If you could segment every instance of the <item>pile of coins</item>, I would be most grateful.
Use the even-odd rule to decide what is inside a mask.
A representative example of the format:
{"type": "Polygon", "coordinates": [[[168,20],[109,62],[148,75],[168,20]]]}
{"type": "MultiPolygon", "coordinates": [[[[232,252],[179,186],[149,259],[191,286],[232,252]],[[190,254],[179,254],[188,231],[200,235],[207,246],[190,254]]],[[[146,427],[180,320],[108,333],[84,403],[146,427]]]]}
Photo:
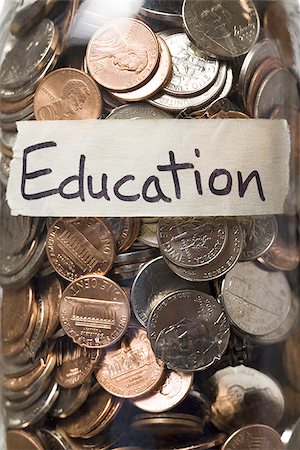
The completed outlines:
{"type": "MultiPolygon", "coordinates": [[[[283,3],[227,0],[146,0],[137,8],[135,17],[112,18],[90,13],[91,1],[33,0],[16,11],[0,73],[1,185],[0,283],[3,287],[1,319],[3,391],[6,418],[8,450],[25,449],[192,450],[197,449],[284,450],[280,434],[291,427],[300,416],[299,331],[299,219],[297,205],[300,145],[299,122],[299,82],[295,74],[291,32],[283,3]],[[200,217],[88,218],[32,218],[12,215],[4,197],[19,120],[138,119],[247,119],[252,118],[287,119],[291,133],[291,166],[292,184],[289,201],[290,215],[247,217],[200,217]],[[83,29],[93,28],[93,35],[76,36],[83,29]],[[92,15],[93,25],[83,22],[92,15]]],[[[287,449],[298,450],[297,424],[287,449]]]]}

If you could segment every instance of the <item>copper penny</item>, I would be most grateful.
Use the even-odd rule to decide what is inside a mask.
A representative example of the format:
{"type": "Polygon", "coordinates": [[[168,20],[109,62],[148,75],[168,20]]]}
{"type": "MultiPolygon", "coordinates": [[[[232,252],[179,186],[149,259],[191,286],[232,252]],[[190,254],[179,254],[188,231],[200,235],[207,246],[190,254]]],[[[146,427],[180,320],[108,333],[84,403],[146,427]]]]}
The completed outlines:
{"type": "Polygon", "coordinates": [[[300,370],[299,352],[300,332],[299,328],[285,341],[284,348],[283,359],[284,365],[284,369],[288,380],[291,386],[299,392],[300,392],[300,376],[299,378],[300,370]]]}
{"type": "Polygon", "coordinates": [[[99,362],[99,368],[96,373],[96,378],[102,387],[115,396],[125,398],[134,398],[145,394],[151,391],[161,380],[164,373],[163,363],[156,359],[145,329],[130,326],[117,348],[111,348],[106,350],[99,362]]]}
{"type": "Polygon", "coordinates": [[[86,382],[91,375],[95,364],[100,356],[99,350],[93,349],[87,349],[75,344],[70,340],[65,338],[57,342],[58,362],[58,366],[56,371],[55,378],[59,385],[66,389],[70,389],[75,388],[86,382]]]}
{"type": "Polygon", "coordinates": [[[59,219],[51,225],[48,231],[46,243],[46,249],[50,263],[59,274],[67,280],[72,281],[88,273],[96,273],[102,275],[106,274],[112,266],[115,257],[114,242],[112,234],[102,219],[96,218],[76,218],[72,219],[59,219]]]}
{"type": "Polygon", "coordinates": [[[114,97],[121,100],[129,102],[137,101],[141,100],[146,99],[156,94],[168,81],[171,75],[172,71],[172,60],[170,52],[168,47],[164,40],[158,36],[157,38],[159,42],[161,51],[159,63],[157,70],[153,76],[146,84],[139,88],[135,90],[125,93],[111,92],[110,94],[114,97]]]}
{"type": "Polygon", "coordinates": [[[25,432],[20,430],[9,430],[6,435],[7,443],[7,450],[43,450],[43,446],[37,437],[30,433],[25,432]]]}
{"type": "Polygon", "coordinates": [[[97,348],[102,348],[113,344],[119,340],[126,331],[130,317],[130,311],[129,302],[126,294],[116,283],[109,279],[98,275],[88,275],[72,283],[65,289],[60,306],[60,322],[65,331],[75,342],[84,347],[97,348]]]}
{"type": "Polygon", "coordinates": [[[283,67],[283,63],[278,59],[267,58],[260,64],[254,73],[251,80],[248,90],[247,98],[246,103],[246,108],[249,114],[254,115],[254,107],[255,101],[259,88],[266,77],[272,71],[283,67]]]}
{"type": "Polygon", "coordinates": [[[119,238],[116,243],[118,252],[123,252],[129,249],[140,234],[141,222],[139,218],[129,217],[130,218],[125,217],[122,221],[122,226],[119,238]]]}
{"type": "Polygon", "coordinates": [[[61,282],[56,275],[52,274],[39,281],[39,294],[43,299],[44,303],[48,309],[49,314],[48,319],[47,327],[45,333],[44,340],[48,339],[54,334],[59,324],[59,306],[62,294],[63,288],[61,282]]]}
{"type": "Polygon", "coordinates": [[[10,289],[3,289],[3,296],[1,314],[1,330],[2,340],[5,342],[15,341],[22,337],[28,326],[32,312],[32,308],[34,297],[33,288],[29,285],[27,285],[22,288],[16,290],[10,289]]]}
{"type": "Polygon", "coordinates": [[[74,412],[78,410],[86,400],[90,392],[91,384],[91,379],[88,379],[85,383],[76,388],[68,389],[60,389],[59,396],[51,412],[51,416],[57,418],[65,418],[71,416],[74,412]]]}
{"type": "Polygon", "coordinates": [[[62,68],[52,72],[44,78],[38,86],[34,98],[34,113],[36,120],[68,120],[91,119],[98,119],[102,112],[102,100],[100,91],[94,80],[88,75],[78,69],[68,68],[62,68]]]}
{"type": "Polygon", "coordinates": [[[284,450],[283,444],[277,431],[270,427],[265,425],[258,425],[254,424],[242,428],[233,433],[223,445],[221,450],[251,450],[255,448],[255,450],[284,450]]]}
{"type": "Polygon", "coordinates": [[[182,372],[168,371],[164,382],[160,385],[152,392],[145,396],[139,397],[131,402],[137,407],[148,412],[164,412],[178,405],[185,398],[192,386],[193,380],[194,378],[193,373],[186,373],[182,372]]]}
{"type": "Polygon", "coordinates": [[[154,71],[157,65],[159,57],[159,48],[158,41],[155,35],[147,25],[140,21],[126,18],[127,19],[117,19],[107,23],[100,28],[92,37],[87,48],[87,64],[89,72],[94,79],[101,85],[113,91],[123,91],[135,89],[149,78],[154,71]]]}
{"type": "Polygon", "coordinates": [[[300,261],[300,252],[299,248],[291,246],[284,242],[283,238],[279,235],[268,251],[261,256],[261,260],[269,266],[274,269],[282,271],[290,271],[296,268],[300,261]]]}
{"type": "Polygon", "coordinates": [[[112,403],[109,410],[103,419],[103,420],[98,421],[101,423],[97,423],[95,427],[89,433],[85,433],[82,437],[85,439],[89,439],[97,435],[105,429],[115,418],[118,413],[122,407],[124,402],[124,400],[119,398],[112,398],[112,403]]]}

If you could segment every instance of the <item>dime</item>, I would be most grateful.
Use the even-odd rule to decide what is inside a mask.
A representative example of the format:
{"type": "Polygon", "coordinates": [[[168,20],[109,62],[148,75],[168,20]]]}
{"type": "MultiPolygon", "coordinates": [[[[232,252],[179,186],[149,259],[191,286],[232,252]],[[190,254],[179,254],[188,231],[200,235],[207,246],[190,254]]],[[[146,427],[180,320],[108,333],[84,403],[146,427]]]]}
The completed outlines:
{"type": "Polygon", "coordinates": [[[155,69],[159,58],[159,46],[156,36],[148,26],[142,22],[135,19],[116,19],[107,23],[97,30],[89,42],[87,49],[87,64],[89,72],[94,79],[101,85],[113,91],[123,91],[135,89],[144,82],[151,76],[155,69]]]}
{"type": "Polygon", "coordinates": [[[117,397],[128,398],[135,398],[151,391],[161,380],[164,373],[163,365],[161,361],[157,360],[151,348],[150,342],[144,329],[130,326],[117,348],[108,348],[99,361],[99,367],[96,373],[96,377],[101,386],[106,390],[117,397]]]}
{"type": "Polygon", "coordinates": [[[42,444],[37,437],[30,433],[18,430],[9,430],[6,435],[7,450],[15,450],[19,449],[26,450],[43,450],[42,444]]]}
{"type": "Polygon", "coordinates": [[[266,216],[262,217],[256,217],[248,219],[240,219],[239,222],[242,228],[244,236],[245,241],[243,249],[239,259],[242,261],[248,261],[253,260],[259,257],[265,253],[271,246],[276,238],[277,234],[277,224],[275,216],[266,216]]]}
{"type": "Polygon", "coordinates": [[[31,285],[27,285],[17,290],[5,289],[3,291],[3,297],[1,307],[1,337],[4,342],[15,341],[21,338],[26,331],[29,323],[32,312],[34,298],[34,294],[31,285]]]}
{"type": "Polygon", "coordinates": [[[168,368],[179,371],[192,371],[205,369],[212,365],[215,361],[219,361],[226,349],[229,341],[229,325],[225,315],[219,302],[211,296],[196,290],[188,290],[186,289],[169,294],[157,305],[153,309],[148,322],[148,332],[155,355],[164,361],[168,368]]]}
{"type": "Polygon", "coordinates": [[[112,111],[105,119],[129,119],[133,120],[140,119],[147,119],[151,120],[156,119],[169,119],[174,117],[166,112],[165,112],[146,103],[139,103],[141,104],[128,105],[124,105],[117,108],[112,111]]]}
{"type": "Polygon", "coordinates": [[[299,372],[300,368],[299,363],[299,347],[298,349],[300,333],[299,327],[286,341],[284,344],[283,363],[285,364],[283,365],[286,376],[291,386],[300,393],[300,385],[299,372]]]}
{"type": "Polygon", "coordinates": [[[98,275],[87,275],[70,284],[64,291],[60,306],[60,321],[62,326],[68,335],[78,344],[85,347],[98,348],[106,347],[115,343],[120,339],[125,332],[129,322],[130,316],[130,309],[128,300],[126,294],[116,283],[109,279],[98,275]]]}
{"type": "Polygon", "coordinates": [[[139,241],[151,247],[159,248],[159,245],[157,239],[157,228],[158,222],[151,223],[147,223],[143,220],[141,229],[140,234],[138,238],[139,241]]]}
{"type": "Polygon", "coordinates": [[[34,112],[37,120],[68,120],[91,119],[96,119],[102,114],[102,101],[101,94],[96,84],[93,79],[83,72],[77,69],[67,68],[63,68],[54,71],[47,75],[37,88],[34,98],[34,112]]]}
{"type": "Polygon", "coordinates": [[[162,385],[160,386],[154,391],[145,396],[132,400],[132,403],[137,407],[145,411],[157,413],[166,411],[178,405],[186,396],[191,388],[193,381],[193,373],[188,373],[169,371],[162,385]]]}
{"type": "Polygon", "coordinates": [[[187,96],[194,96],[199,94],[208,89],[213,83],[217,76],[219,68],[219,62],[215,60],[211,60],[200,54],[197,48],[192,45],[185,33],[176,33],[166,37],[165,40],[170,50],[172,57],[173,72],[172,77],[168,84],[164,87],[164,91],[170,95],[187,96]]]}
{"type": "Polygon", "coordinates": [[[266,450],[268,447],[273,450],[284,450],[283,444],[277,431],[272,428],[268,426],[259,424],[259,425],[254,424],[242,428],[238,430],[230,436],[223,446],[221,450],[250,450],[254,448],[258,450],[266,450]]]}
{"type": "Polygon", "coordinates": [[[203,218],[191,217],[185,218],[179,217],[177,218],[168,217],[159,219],[157,234],[159,245],[164,256],[175,264],[184,267],[197,267],[206,264],[217,257],[223,249],[227,240],[228,230],[227,224],[224,219],[214,218],[203,218]]]}
{"type": "Polygon", "coordinates": [[[223,300],[227,315],[234,325],[244,332],[254,335],[267,335],[279,327],[284,321],[288,314],[292,304],[292,294],[287,280],[283,273],[277,273],[267,272],[258,268],[253,262],[247,262],[243,263],[237,263],[227,274],[224,281],[222,293],[223,300]]]}
{"type": "Polygon", "coordinates": [[[163,300],[164,297],[172,292],[182,289],[195,289],[210,294],[210,288],[209,284],[204,282],[200,283],[198,282],[192,283],[183,279],[170,270],[162,257],[161,256],[152,260],[143,266],[136,277],[132,286],[130,299],[134,314],[137,319],[142,325],[146,327],[151,312],[158,303],[163,300]]]}
{"type": "Polygon", "coordinates": [[[61,418],[65,418],[71,416],[74,412],[78,410],[86,400],[90,392],[91,383],[90,379],[83,384],[76,388],[68,389],[61,389],[58,397],[55,403],[51,412],[52,417],[61,418]]]}
{"type": "Polygon", "coordinates": [[[242,426],[257,422],[275,427],[281,419],[284,411],[284,398],[280,387],[268,376],[252,368],[241,365],[234,367],[227,367],[218,371],[205,383],[203,387],[211,403],[212,416],[211,420],[218,429],[225,432],[230,433],[242,426]]]}
{"type": "Polygon", "coordinates": [[[259,118],[269,118],[276,106],[292,106],[299,107],[300,102],[296,77],[288,69],[280,68],[275,70],[274,70],[268,75],[260,86],[257,94],[254,109],[254,117],[259,118]]]}
{"type": "Polygon", "coordinates": [[[114,242],[112,235],[110,231],[102,219],[94,218],[75,218],[73,219],[59,219],[52,224],[48,231],[46,248],[48,257],[51,264],[58,273],[67,280],[72,281],[88,273],[106,274],[112,266],[115,257],[114,242]]]}
{"type": "Polygon", "coordinates": [[[115,92],[109,92],[112,96],[119,100],[131,102],[139,101],[145,99],[154,95],[167,83],[171,75],[172,71],[172,64],[171,55],[168,47],[164,40],[158,36],[157,38],[159,42],[161,51],[159,63],[158,67],[155,73],[152,77],[146,84],[139,88],[135,90],[128,92],[123,93],[115,92]]]}
{"type": "Polygon", "coordinates": [[[258,13],[252,1],[247,0],[242,3],[237,3],[230,0],[185,0],[183,4],[183,18],[185,31],[193,42],[209,55],[224,58],[232,58],[240,56],[248,52],[255,43],[258,37],[260,29],[258,13]]]}
{"type": "Polygon", "coordinates": [[[75,344],[68,339],[64,339],[57,342],[58,362],[58,366],[56,371],[55,378],[59,385],[66,389],[73,389],[83,384],[90,378],[95,364],[100,356],[99,350],[90,349],[86,349],[75,344]]]}

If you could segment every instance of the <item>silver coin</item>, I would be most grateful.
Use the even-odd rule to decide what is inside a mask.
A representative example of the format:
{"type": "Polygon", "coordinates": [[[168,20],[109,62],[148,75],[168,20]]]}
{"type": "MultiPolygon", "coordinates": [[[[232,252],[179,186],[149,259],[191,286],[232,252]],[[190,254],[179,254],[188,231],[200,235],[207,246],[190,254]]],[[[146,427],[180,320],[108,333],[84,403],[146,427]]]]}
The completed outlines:
{"type": "Polygon", "coordinates": [[[276,42],[270,39],[265,39],[256,43],[248,53],[245,58],[242,65],[240,72],[238,84],[238,89],[240,93],[245,104],[246,102],[249,85],[251,81],[253,75],[258,67],[265,59],[270,58],[280,59],[280,54],[276,42]]]}
{"type": "Polygon", "coordinates": [[[16,141],[17,135],[17,133],[13,131],[11,132],[3,130],[1,130],[1,139],[5,147],[11,150],[13,147],[16,141]]]}
{"type": "Polygon", "coordinates": [[[248,0],[236,3],[230,0],[185,0],[183,4],[183,18],[185,30],[192,41],[202,49],[209,55],[214,55],[221,58],[232,58],[240,56],[248,52],[255,43],[258,38],[260,27],[259,17],[256,9],[252,1],[248,0]]]}
{"type": "Polygon", "coordinates": [[[300,417],[295,424],[292,429],[292,433],[291,434],[288,442],[286,445],[286,450],[295,450],[299,448],[300,436],[300,417]]]}
{"type": "Polygon", "coordinates": [[[29,115],[32,114],[33,110],[33,103],[31,103],[31,104],[20,110],[14,113],[8,113],[10,114],[0,112],[0,123],[1,125],[19,121],[23,119],[29,115]]]}
{"type": "Polygon", "coordinates": [[[164,38],[169,48],[172,58],[173,70],[171,79],[164,88],[164,92],[176,96],[194,96],[199,94],[208,89],[213,83],[216,78],[219,68],[219,64],[217,60],[212,60],[197,54],[197,49],[189,40],[185,33],[177,33],[164,38]]]}
{"type": "Polygon", "coordinates": [[[5,186],[7,185],[9,176],[10,169],[10,165],[11,159],[5,155],[0,153],[0,182],[5,186]]]}
{"type": "Polygon", "coordinates": [[[269,425],[275,427],[280,421],[283,415],[284,409],[284,399],[283,394],[278,384],[269,377],[255,369],[240,365],[236,367],[227,367],[216,372],[204,385],[205,391],[211,403],[212,416],[211,420],[218,429],[225,432],[230,433],[243,426],[254,423],[259,423],[269,425]]]}
{"type": "Polygon", "coordinates": [[[237,263],[227,274],[224,281],[222,289],[222,296],[227,315],[228,317],[235,326],[245,333],[261,336],[271,333],[280,327],[286,319],[292,305],[292,293],[288,282],[284,274],[280,272],[267,272],[259,268],[252,262],[246,262],[242,263],[237,263]]]}
{"type": "Polygon", "coordinates": [[[158,222],[151,223],[147,223],[143,220],[140,232],[140,235],[138,236],[138,240],[144,244],[145,244],[151,247],[158,248],[159,248],[158,240],[157,239],[157,230],[158,222]]]}
{"type": "Polygon", "coordinates": [[[53,55],[58,39],[54,40],[57,34],[53,21],[45,18],[28,33],[17,40],[15,45],[6,55],[2,64],[0,74],[0,86],[9,89],[15,89],[27,83],[36,76],[36,73],[47,64],[53,55]]]}
{"type": "Polygon", "coordinates": [[[130,299],[134,314],[138,321],[144,326],[146,326],[150,313],[159,302],[166,296],[172,292],[182,289],[195,289],[210,294],[211,291],[208,283],[192,283],[179,277],[169,269],[161,256],[147,263],[140,271],[134,281],[131,291],[130,299]]]}
{"type": "Polygon", "coordinates": [[[213,85],[206,91],[199,95],[191,97],[177,97],[169,95],[164,93],[147,100],[150,104],[166,110],[176,112],[180,112],[185,109],[191,108],[191,109],[203,107],[209,104],[219,96],[223,89],[226,81],[227,75],[227,63],[221,63],[218,74],[213,85]]]}
{"type": "Polygon", "coordinates": [[[57,450],[70,450],[70,448],[68,444],[64,439],[62,435],[56,430],[51,430],[46,428],[42,428],[37,430],[38,435],[42,442],[45,448],[57,450]]]}
{"type": "Polygon", "coordinates": [[[140,250],[130,251],[132,252],[123,253],[119,254],[116,258],[114,264],[116,266],[139,263],[149,261],[149,260],[154,258],[159,255],[159,250],[155,248],[149,248],[148,246],[148,248],[140,250]]]}
{"type": "Polygon", "coordinates": [[[276,238],[277,234],[277,224],[275,216],[265,216],[261,217],[247,218],[239,220],[239,222],[242,228],[244,236],[244,246],[242,252],[240,256],[240,261],[250,261],[256,259],[265,253],[271,246],[276,238]]]}
{"type": "Polygon", "coordinates": [[[155,356],[163,360],[168,368],[178,371],[193,371],[204,370],[220,359],[227,347],[229,340],[230,331],[229,324],[219,302],[212,296],[196,290],[180,290],[172,293],[168,295],[159,303],[153,309],[148,322],[148,333],[155,356]]]}
{"type": "Polygon", "coordinates": [[[176,26],[182,26],[182,6],[183,0],[169,1],[171,0],[145,0],[142,4],[140,10],[141,15],[146,18],[164,22],[164,23],[176,26]]]}
{"type": "Polygon", "coordinates": [[[174,117],[165,112],[146,103],[134,103],[136,104],[124,105],[119,107],[113,110],[105,119],[128,119],[132,120],[143,119],[169,119],[174,117]]]}
{"type": "Polygon", "coordinates": [[[20,396],[17,400],[6,399],[5,402],[5,407],[14,411],[21,411],[27,408],[33,404],[40,398],[50,385],[53,381],[51,377],[48,377],[43,384],[39,384],[35,389],[33,393],[29,396],[25,396],[21,398],[21,394],[18,392],[20,396]]]}

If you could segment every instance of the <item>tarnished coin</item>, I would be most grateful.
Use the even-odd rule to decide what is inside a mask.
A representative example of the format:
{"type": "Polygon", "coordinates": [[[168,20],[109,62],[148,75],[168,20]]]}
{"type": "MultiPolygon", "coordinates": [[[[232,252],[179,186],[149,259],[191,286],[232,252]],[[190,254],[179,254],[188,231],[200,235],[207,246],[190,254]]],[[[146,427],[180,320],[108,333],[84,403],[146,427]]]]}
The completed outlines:
{"type": "Polygon", "coordinates": [[[132,286],[130,299],[134,314],[139,322],[146,327],[151,312],[154,308],[164,297],[172,292],[182,289],[195,289],[210,294],[210,287],[208,283],[204,282],[192,283],[183,279],[175,274],[167,265],[161,256],[152,260],[143,266],[136,277],[132,286]]]}
{"type": "Polygon", "coordinates": [[[277,224],[275,216],[265,216],[263,217],[245,218],[238,220],[242,228],[245,240],[243,249],[239,259],[242,261],[248,261],[253,260],[259,257],[267,251],[271,246],[276,238],[277,234],[277,224]]]}
{"type": "Polygon", "coordinates": [[[193,373],[187,373],[171,371],[168,371],[164,382],[152,392],[145,396],[139,397],[131,402],[137,407],[145,411],[157,413],[166,411],[178,405],[186,396],[191,388],[193,381],[193,373]]]}
{"type": "Polygon", "coordinates": [[[30,433],[24,431],[16,430],[9,430],[6,435],[7,450],[15,450],[19,449],[26,450],[43,450],[42,444],[38,438],[34,435],[30,433]]]}
{"type": "Polygon", "coordinates": [[[59,219],[52,224],[48,231],[46,248],[48,257],[51,264],[58,273],[67,280],[72,281],[83,275],[90,273],[96,273],[102,275],[107,273],[112,266],[115,256],[115,245],[112,234],[102,219],[94,218],[75,218],[73,219],[59,219]]]}
{"type": "Polygon", "coordinates": [[[211,402],[212,415],[211,419],[213,423],[219,430],[231,433],[242,426],[257,422],[275,427],[281,419],[284,411],[284,398],[281,389],[273,379],[255,369],[240,365],[236,367],[227,367],[216,372],[204,385],[205,392],[211,402]]]}
{"type": "Polygon", "coordinates": [[[205,52],[209,55],[224,58],[233,58],[247,53],[255,43],[258,37],[260,29],[259,17],[255,7],[251,0],[247,0],[237,3],[230,0],[185,0],[183,4],[183,14],[184,28],[191,40],[205,52]]]}
{"type": "Polygon", "coordinates": [[[192,45],[185,33],[176,33],[166,37],[165,40],[170,50],[172,56],[173,72],[171,79],[168,84],[164,87],[164,91],[170,95],[187,96],[194,96],[208,89],[213,83],[217,76],[219,68],[219,62],[215,60],[209,59],[202,55],[195,46],[192,45]]]}
{"type": "Polygon", "coordinates": [[[102,348],[116,343],[126,331],[130,317],[130,309],[128,299],[125,293],[116,283],[109,279],[101,276],[93,275],[88,275],[70,284],[64,291],[60,306],[60,321],[62,326],[68,335],[78,344],[85,347],[96,348],[102,348]]]}
{"type": "Polygon", "coordinates": [[[131,119],[129,120],[146,119],[152,120],[155,119],[171,119],[174,117],[166,112],[165,112],[146,103],[138,103],[140,104],[128,105],[124,105],[112,110],[112,112],[105,119],[131,119]]]}
{"type": "Polygon", "coordinates": [[[39,279],[39,295],[42,297],[46,307],[47,307],[49,312],[48,316],[48,320],[47,327],[45,333],[44,340],[51,337],[55,332],[58,327],[59,323],[59,306],[62,295],[63,287],[61,282],[57,276],[53,274],[43,278],[43,280],[39,279]]]}
{"type": "Polygon", "coordinates": [[[143,0],[140,10],[141,15],[147,19],[161,21],[166,24],[176,26],[182,26],[182,6],[183,0],[143,0]]]}
{"type": "Polygon", "coordinates": [[[68,120],[91,119],[98,119],[102,112],[102,101],[101,94],[94,80],[89,76],[80,70],[71,68],[63,68],[54,71],[47,75],[37,88],[34,98],[34,112],[36,120],[68,120]]]}
{"type": "Polygon", "coordinates": [[[91,384],[90,378],[83,384],[76,388],[68,389],[60,389],[59,395],[51,411],[51,416],[57,418],[65,418],[71,416],[74,412],[78,410],[86,400],[90,392],[91,384]]]}
{"type": "Polygon", "coordinates": [[[155,355],[164,361],[168,368],[178,371],[189,371],[202,370],[207,368],[220,359],[227,347],[229,340],[229,325],[225,315],[219,302],[211,296],[196,290],[181,290],[168,295],[153,309],[148,322],[148,332],[155,355]]]}
{"type": "Polygon", "coordinates": [[[169,217],[159,219],[157,234],[159,245],[164,256],[172,262],[182,267],[197,267],[206,264],[217,257],[223,249],[227,240],[228,233],[228,229],[226,221],[220,218],[203,218],[191,217],[185,218],[179,217],[175,218],[169,217]]]}
{"type": "Polygon", "coordinates": [[[87,49],[87,64],[89,72],[94,79],[101,85],[113,91],[124,91],[134,89],[146,81],[149,76],[153,73],[157,65],[159,57],[159,45],[156,37],[152,30],[144,23],[135,19],[116,19],[107,23],[97,30],[89,42],[87,49]]]}
{"type": "Polygon", "coordinates": [[[300,372],[299,355],[300,329],[299,331],[299,327],[286,341],[284,344],[283,363],[284,370],[286,374],[288,380],[291,386],[299,392],[300,392],[300,380],[299,376],[300,372]]]}
{"type": "Polygon", "coordinates": [[[119,238],[116,242],[117,250],[119,252],[123,252],[129,249],[137,238],[140,232],[140,228],[141,224],[140,219],[135,217],[125,217],[122,221],[122,225],[119,238]]]}
{"type": "Polygon", "coordinates": [[[251,262],[237,263],[226,275],[223,286],[222,292],[223,300],[227,315],[234,325],[244,332],[254,335],[267,335],[279,327],[284,321],[288,314],[292,304],[292,293],[288,282],[284,274],[280,273],[267,272],[261,269],[251,262]]]}
{"type": "Polygon", "coordinates": [[[111,422],[116,419],[116,417],[120,411],[123,405],[124,401],[123,399],[114,397],[113,396],[112,401],[110,408],[108,412],[103,419],[98,421],[95,427],[94,423],[93,428],[90,432],[85,432],[82,436],[82,438],[86,439],[90,439],[98,435],[104,430],[108,427],[111,422]]]}
{"type": "Polygon", "coordinates": [[[266,253],[264,253],[261,257],[262,262],[272,269],[283,271],[290,271],[295,269],[298,265],[300,261],[300,254],[298,248],[287,243],[282,237],[278,235],[278,236],[266,253]]]}
{"type": "Polygon", "coordinates": [[[150,342],[144,329],[130,326],[117,348],[108,348],[100,359],[99,363],[99,367],[96,372],[96,378],[102,387],[115,396],[125,398],[135,398],[150,392],[162,379],[164,372],[164,367],[162,362],[157,360],[152,350],[150,342]]]}
{"type": "Polygon", "coordinates": [[[270,427],[265,425],[257,424],[259,425],[254,424],[242,428],[238,430],[230,436],[223,446],[221,450],[251,450],[254,448],[257,450],[284,450],[284,446],[277,431],[270,427]]]}

